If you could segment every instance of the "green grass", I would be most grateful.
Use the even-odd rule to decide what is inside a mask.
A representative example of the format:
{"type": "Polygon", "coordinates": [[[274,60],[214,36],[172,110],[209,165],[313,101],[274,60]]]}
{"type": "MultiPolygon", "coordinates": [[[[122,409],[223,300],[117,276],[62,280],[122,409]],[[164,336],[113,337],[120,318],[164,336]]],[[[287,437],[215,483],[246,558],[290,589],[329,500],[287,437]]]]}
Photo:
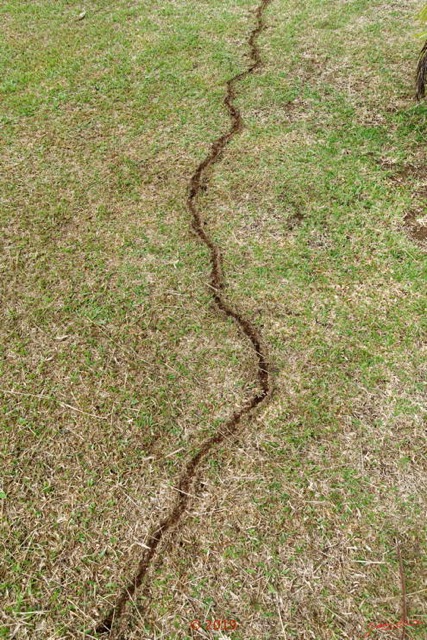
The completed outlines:
{"type": "MultiPolygon", "coordinates": [[[[267,14],[268,28],[259,40],[265,67],[241,83],[238,101],[247,125],[216,167],[202,203],[211,231],[223,249],[229,297],[257,323],[267,344],[275,376],[273,397],[241,434],[206,461],[181,533],[150,572],[150,593],[142,589],[123,622],[127,638],[190,638],[191,620],[234,619],[240,623],[233,640],[362,638],[371,623],[400,620],[400,587],[395,538],[402,541],[410,617],[427,623],[425,600],[426,542],[425,355],[425,247],[411,238],[403,221],[424,183],[426,106],[413,101],[413,75],[419,43],[410,34],[419,2],[406,0],[395,9],[381,0],[342,2],[274,0],[267,14]]],[[[189,177],[213,140],[229,126],[222,105],[225,80],[246,66],[247,36],[253,24],[253,1],[86,2],[86,18],[76,21],[82,7],[72,2],[5,2],[0,10],[5,35],[0,48],[3,146],[1,151],[2,287],[1,355],[2,487],[2,580],[5,597],[0,638],[86,638],[136,567],[145,535],[171,505],[180,471],[188,456],[254,388],[255,364],[247,343],[213,308],[207,287],[208,255],[192,233],[185,200],[189,177]]],[[[408,638],[423,638],[426,626],[408,628],[408,638]]]]}

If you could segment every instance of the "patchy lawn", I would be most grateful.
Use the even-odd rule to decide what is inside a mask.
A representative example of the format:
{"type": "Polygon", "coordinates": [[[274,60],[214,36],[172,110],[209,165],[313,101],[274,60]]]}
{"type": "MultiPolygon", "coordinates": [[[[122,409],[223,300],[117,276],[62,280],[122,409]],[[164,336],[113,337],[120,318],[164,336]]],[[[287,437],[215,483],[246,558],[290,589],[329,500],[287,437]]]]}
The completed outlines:
{"type": "MultiPolygon", "coordinates": [[[[228,146],[200,202],[211,233],[223,251],[228,298],[255,323],[267,344],[275,391],[237,437],[213,452],[202,468],[181,526],[161,544],[145,582],[112,635],[125,640],[191,638],[359,640],[375,625],[400,621],[402,593],[396,541],[401,545],[409,618],[420,623],[407,628],[407,638],[425,638],[427,621],[425,330],[426,306],[426,105],[413,102],[413,75],[420,42],[412,37],[419,1],[272,0],[259,43],[264,68],[240,82],[238,102],[246,127],[228,146]],[[237,620],[236,631],[208,632],[206,620],[237,620]],[[190,630],[192,620],[199,620],[204,629],[190,630]]],[[[1,286],[2,558],[3,601],[0,637],[39,640],[95,638],[94,629],[134,574],[149,531],[171,510],[182,468],[201,445],[256,388],[256,360],[245,337],[213,307],[208,281],[209,254],[192,231],[186,200],[189,178],[214,141],[230,124],[222,103],[227,79],[245,69],[256,1],[244,0],[93,1],[78,3],[8,0],[0,8],[4,36],[1,46],[1,286]]],[[[372,630],[371,638],[400,638],[403,629],[372,630]]]]}

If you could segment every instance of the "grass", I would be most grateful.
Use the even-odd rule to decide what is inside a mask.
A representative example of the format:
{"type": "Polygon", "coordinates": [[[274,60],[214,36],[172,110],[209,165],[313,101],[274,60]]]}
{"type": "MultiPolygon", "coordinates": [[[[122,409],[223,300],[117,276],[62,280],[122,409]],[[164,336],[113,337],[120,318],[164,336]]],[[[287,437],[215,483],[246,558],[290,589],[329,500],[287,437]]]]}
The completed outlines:
{"type": "MultiPolygon", "coordinates": [[[[275,394],[239,437],[210,457],[194,489],[196,497],[176,541],[152,567],[148,589],[142,589],[122,624],[127,639],[209,637],[189,630],[191,620],[234,619],[240,623],[233,640],[270,638],[361,639],[371,623],[400,620],[401,595],[395,541],[401,540],[411,618],[427,623],[425,600],[426,553],[425,320],[425,244],[413,238],[403,219],[414,203],[423,217],[426,105],[413,102],[413,72],[419,43],[411,38],[412,19],[420,3],[408,0],[395,7],[380,0],[343,2],[273,0],[260,43],[265,68],[241,84],[239,102],[247,126],[218,164],[202,203],[211,230],[223,250],[229,296],[257,323],[267,344],[275,374],[275,394]]],[[[2,579],[4,595],[0,638],[90,638],[95,625],[135,569],[147,531],[168,509],[183,462],[252,390],[256,363],[237,330],[213,309],[206,284],[207,253],[191,233],[185,198],[189,177],[211,142],[227,125],[222,103],[225,80],[244,67],[253,1],[143,3],[94,1],[86,4],[86,18],[75,21],[83,7],[63,1],[14,2],[3,3],[2,81],[2,343],[2,579]]],[[[407,629],[408,638],[424,638],[425,625],[407,629]]]]}

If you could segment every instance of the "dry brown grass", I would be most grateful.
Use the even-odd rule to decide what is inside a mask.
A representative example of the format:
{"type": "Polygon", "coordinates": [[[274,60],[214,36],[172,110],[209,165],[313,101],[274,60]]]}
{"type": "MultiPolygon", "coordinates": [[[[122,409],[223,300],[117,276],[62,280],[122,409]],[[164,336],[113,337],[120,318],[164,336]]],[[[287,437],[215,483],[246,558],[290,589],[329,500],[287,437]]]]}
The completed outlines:
{"type": "MultiPolygon", "coordinates": [[[[231,617],[240,623],[234,639],[359,640],[372,622],[397,621],[401,615],[401,590],[395,539],[401,540],[410,618],[426,622],[426,467],[423,251],[404,232],[404,219],[424,179],[419,173],[392,177],[415,160],[425,137],[425,110],[411,105],[413,59],[417,48],[406,28],[418,3],[348,2],[275,2],[268,14],[269,28],[261,40],[265,69],[243,85],[239,100],[247,128],[229,149],[203,200],[210,228],[224,250],[228,292],[264,333],[275,372],[273,399],[240,434],[208,459],[191,491],[194,495],[174,546],[166,540],[159,558],[122,623],[123,639],[209,637],[208,632],[189,633],[189,621],[231,617]]],[[[221,106],[225,80],[245,64],[245,38],[251,25],[250,2],[178,2],[92,4],[84,21],[73,23],[74,8],[64,2],[59,16],[48,2],[37,2],[29,15],[16,5],[8,7],[7,34],[23,76],[33,67],[26,57],[25,32],[30,24],[35,55],[32,80],[7,97],[7,146],[3,154],[3,212],[2,420],[4,425],[2,571],[6,597],[2,613],[4,638],[87,638],[135,570],[148,532],[169,510],[182,467],[204,438],[252,393],[256,369],[245,341],[212,307],[206,286],[207,254],[190,232],[185,200],[188,179],[213,138],[224,129],[225,115],[221,106]],[[67,64],[58,75],[45,72],[57,49],[67,64]],[[31,115],[21,112],[33,99],[37,108],[31,115]]],[[[408,638],[422,638],[426,627],[408,629],[408,638]]],[[[397,639],[402,630],[375,634],[397,639]]]]}

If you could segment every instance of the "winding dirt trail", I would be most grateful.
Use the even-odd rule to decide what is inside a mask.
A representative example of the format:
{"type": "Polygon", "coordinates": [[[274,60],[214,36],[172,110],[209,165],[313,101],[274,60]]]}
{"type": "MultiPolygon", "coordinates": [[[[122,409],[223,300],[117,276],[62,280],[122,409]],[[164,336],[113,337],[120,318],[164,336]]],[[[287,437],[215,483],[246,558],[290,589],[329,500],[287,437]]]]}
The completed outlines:
{"type": "Polygon", "coordinates": [[[134,576],[119,596],[115,605],[95,629],[98,634],[110,633],[115,623],[121,618],[128,603],[142,584],[154,558],[161,541],[171,529],[177,530],[177,526],[182,518],[190,499],[190,488],[200,465],[212,449],[237,432],[242,419],[249,414],[267,398],[271,390],[271,378],[265,350],[260,334],[252,323],[234,306],[229,303],[224,296],[225,282],[221,267],[222,257],[221,250],[205,229],[205,222],[198,203],[202,187],[204,177],[213,166],[220,161],[223,152],[228,144],[243,128],[243,119],[240,111],[235,104],[237,93],[236,86],[240,81],[257,70],[261,65],[261,57],[257,42],[260,34],[265,26],[264,19],[265,11],[272,0],[262,0],[255,12],[256,23],[249,37],[250,57],[251,63],[246,70],[227,81],[224,101],[231,123],[229,130],[214,141],[207,156],[198,166],[190,179],[187,206],[192,218],[192,224],[196,233],[209,250],[211,263],[210,284],[213,300],[220,311],[233,320],[250,342],[257,359],[257,367],[258,391],[239,408],[218,431],[204,442],[197,453],[187,462],[177,486],[178,497],[174,506],[170,512],[149,535],[145,543],[147,548],[140,561],[134,576]]]}

